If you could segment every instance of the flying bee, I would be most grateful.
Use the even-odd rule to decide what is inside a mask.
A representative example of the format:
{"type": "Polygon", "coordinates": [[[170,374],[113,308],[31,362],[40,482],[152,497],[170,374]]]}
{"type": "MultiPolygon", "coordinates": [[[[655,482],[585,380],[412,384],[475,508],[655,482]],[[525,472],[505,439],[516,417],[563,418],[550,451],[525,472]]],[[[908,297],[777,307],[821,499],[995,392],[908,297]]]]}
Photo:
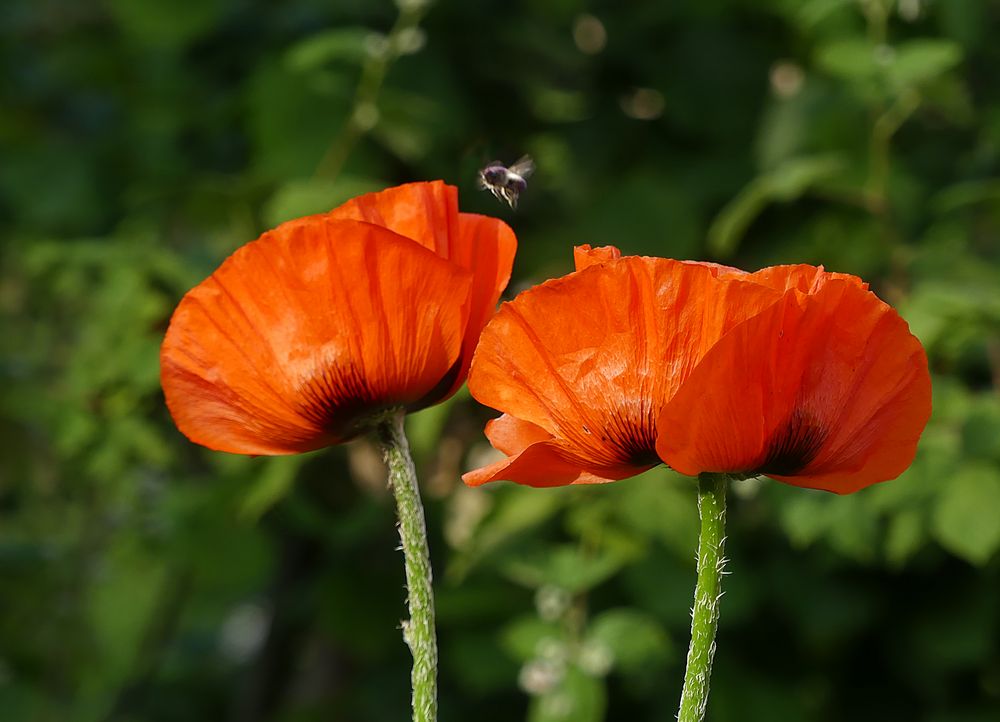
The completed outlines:
{"type": "Polygon", "coordinates": [[[508,168],[499,161],[492,161],[479,171],[477,182],[478,187],[482,190],[489,190],[498,200],[506,202],[512,209],[516,208],[519,196],[527,187],[526,179],[533,173],[535,166],[530,156],[525,155],[508,168]]]}

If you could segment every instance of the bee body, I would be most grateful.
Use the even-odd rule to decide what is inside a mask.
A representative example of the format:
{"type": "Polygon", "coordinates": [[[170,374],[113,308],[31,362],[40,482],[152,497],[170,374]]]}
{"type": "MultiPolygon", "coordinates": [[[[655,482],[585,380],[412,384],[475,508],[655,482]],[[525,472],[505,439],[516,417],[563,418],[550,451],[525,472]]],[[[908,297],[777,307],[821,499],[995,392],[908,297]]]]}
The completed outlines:
{"type": "Polygon", "coordinates": [[[534,164],[529,156],[524,156],[515,163],[510,168],[498,161],[493,161],[479,171],[478,184],[481,189],[488,190],[499,200],[506,203],[512,208],[516,208],[520,194],[527,188],[526,179],[534,172],[534,164]]]}

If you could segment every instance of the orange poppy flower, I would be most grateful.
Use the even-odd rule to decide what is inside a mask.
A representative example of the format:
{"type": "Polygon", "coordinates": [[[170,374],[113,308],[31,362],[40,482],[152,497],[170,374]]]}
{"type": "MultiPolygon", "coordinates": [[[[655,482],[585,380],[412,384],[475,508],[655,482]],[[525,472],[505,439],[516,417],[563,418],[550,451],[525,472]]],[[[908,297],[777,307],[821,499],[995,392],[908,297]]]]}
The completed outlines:
{"type": "Polygon", "coordinates": [[[898,313],[859,284],[833,278],[812,293],[790,290],[775,304],[727,334],[709,352],[659,414],[658,456],[674,469],[689,476],[708,471],[766,475],[797,486],[847,493],[899,476],[913,461],[918,441],[931,413],[931,387],[925,351],[898,313]]]}
{"type": "Polygon", "coordinates": [[[501,478],[535,486],[599,482],[629,477],[660,463],[655,447],[657,414],[699,358],[730,328],[775,301],[779,294],[768,287],[739,281],[733,268],[656,258],[622,257],[616,248],[576,248],[576,272],[532,288],[503,306],[482,334],[468,382],[471,394],[482,403],[506,412],[486,427],[491,444],[511,458],[463,476],[472,486],[501,478]]]}
{"type": "Polygon", "coordinates": [[[833,469],[852,473],[851,489],[900,473],[908,465],[929,411],[929,382],[922,350],[899,317],[870,293],[859,279],[806,265],[775,267],[751,274],[723,266],[655,258],[621,257],[616,248],[577,248],[576,272],[526,291],[502,308],[483,332],[470,375],[469,389],[479,401],[506,413],[487,425],[487,437],[508,458],[463,476],[471,486],[501,479],[537,486],[601,482],[629,477],[664,461],[685,474],[709,471],[761,473],[837,491],[849,489],[833,469]],[[774,403],[765,416],[744,421],[736,411],[760,415],[773,387],[750,372],[757,367],[782,374],[781,402],[810,399],[798,412],[774,403]],[[796,308],[811,309],[794,329],[768,326],[793,316],[796,308]],[[776,420],[784,412],[804,420],[784,433],[776,420]],[[791,387],[795,362],[804,395],[797,396],[791,387]],[[746,393],[758,401],[755,410],[736,404],[746,393]],[[842,354],[823,341],[825,331],[844,348],[842,354]],[[834,402],[823,417],[816,408],[825,398],[834,402]],[[873,384],[894,382],[893,395],[873,384]],[[729,421],[742,425],[740,434],[728,430],[729,421]],[[740,452],[738,459],[725,456],[729,450],[740,452]],[[856,392],[872,394],[863,401],[856,392]]]}
{"type": "Polygon", "coordinates": [[[457,189],[439,182],[409,184],[357,198],[331,212],[287,222],[234,252],[210,277],[186,294],[174,314],[161,349],[161,379],[170,412],[181,431],[193,441],[216,450],[255,455],[274,455],[302,452],[345,441],[368,429],[373,416],[389,408],[420,409],[446,399],[463,384],[476,342],[509,278],[516,246],[515,234],[500,220],[458,212],[457,189]]]}

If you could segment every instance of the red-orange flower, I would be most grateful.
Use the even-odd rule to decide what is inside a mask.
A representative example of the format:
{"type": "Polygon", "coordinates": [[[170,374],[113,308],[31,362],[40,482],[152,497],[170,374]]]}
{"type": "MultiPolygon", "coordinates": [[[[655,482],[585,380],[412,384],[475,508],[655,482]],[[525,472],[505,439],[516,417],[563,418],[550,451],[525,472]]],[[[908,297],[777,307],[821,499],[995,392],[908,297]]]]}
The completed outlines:
{"type": "Polygon", "coordinates": [[[929,382],[923,350],[896,313],[876,298],[859,279],[810,266],[775,267],[751,274],[722,266],[653,258],[621,257],[616,248],[577,248],[577,272],[526,291],[504,306],[483,332],[468,383],[475,398],[506,413],[486,427],[491,443],[510,458],[464,475],[472,485],[503,479],[536,486],[601,482],[631,476],[664,461],[687,475],[708,471],[771,475],[787,482],[844,492],[898,475],[909,464],[929,412],[929,382]]]}
{"type": "Polygon", "coordinates": [[[456,188],[438,182],[410,184],[359,197],[329,213],[289,221],[239,249],[209,277],[186,295],[174,313],[161,350],[161,379],[169,408],[180,430],[193,441],[213,449],[237,453],[267,455],[302,452],[345,441],[364,431],[375,414],[390,408],[420,409],[447,398],[462,385],[479,335],[509,278],[517,241],[511,229],[497,219],[458,212],[456,188]]]}
{"type": "Polygon", "coordinates": [[[931,390],[926,355],[904,320],[890,307],[858,284],[834,278],[812,293],[790,290],[775,304],[727,334],[712,348],[660,413],[657,449],[662,460],[681,473],[692,475],[707,471],[761,474],[798,486],[847,494],[877,482],[895,478],[910,465],[931,410],[931,390]]]}

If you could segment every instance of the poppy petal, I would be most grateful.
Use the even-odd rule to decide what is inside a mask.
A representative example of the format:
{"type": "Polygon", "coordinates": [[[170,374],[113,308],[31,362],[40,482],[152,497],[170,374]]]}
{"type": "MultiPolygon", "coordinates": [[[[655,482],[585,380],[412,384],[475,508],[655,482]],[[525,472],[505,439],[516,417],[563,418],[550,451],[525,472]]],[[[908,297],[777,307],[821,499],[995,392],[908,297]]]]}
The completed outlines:
{"type": "Polygon", "coordinates": [[[602,468],[600,475],[583,469],[575,458],[575,454],[556,441],[543,441],[531,444],[509,458],[463,474],[463,482],[470,486],[479,486],[486,483],[504,480],[539,488],[562,486],[574,484],[600,484],[629,477],[651,468],[654,464],[638,467],[623,465],[602,468]]]}
{"type": "Polygon", "coordinates": [[[451,259],[453,240],[457,237],[458,209],[457,189],[440,181],[405,184],[354,198],[326,214],[331,219],[363,221],[386,228],[400,235],[413,240],[443,258],[451,259]]]}
{"type": "Polygon", "coordinates": [[[584,244],[579,246],[574,247],[574,256],[575,270],[580,271],[593,265],[598,265],[619,259],[622,255],[620,250],[614,246],[592,247],[588,244],[584,244]]]}
{"type": "Polygon", "coordinates": [[[458,266],[471,271],[473,276],[469,315],[460,362],[446,386],[436,391],[433,398],[428,398],[426,403],[435,403],[452,395],[464,383],[481,330],[496,311],[497,302],[510,277],[517,245],[515,235],[508,225],[496,218],[474,214],[459,213],[457,189],[439,181],[406,184],[353,199],[329,213],[329,217],[360,220],[382,226],[413,240],[458,266]]]}
{"type": "Polygon", "coordinates": [[[825,271],[823,266],[815,266],[803,264],[768,267],[745,276],[746,280],[764,285],[779,291],[784,291],[794,289],[806,294],[815,293],[827,283],[832,280],[839,280],[855,285],[863,290],[867,290],[869,285],[856,276],[845,274],[825,271]]]}
{"type": "MultiPolygon", "coordinates": [[[[614,246],[593,247],[587,244],[574,247],[574,256],[575,270],[580,271],[593,265],[603,265],[619,259],[623,256],[620,250],[614,246]]],[[[749,276],[746,272],[735,268],[711,262],[684,260],[686,261],[672,261],[689,265],[702,267],[707,269],[715,276],[733,275],[742,276],[749,276]]]]}
{"type": "Polygon", "coordinates": [[[843,493],[898,476],[912,461],[916,445],[930,414],[930,383],[924,351],[895,311],[849,279],[828,279],[812,296],[789,290],[782,301],[733,329],[709,352],[660,414],[657,450],[664,462],[688,476],[703,472],[762,473],[793,484],[843,493]]]}
{"type": "Polygon", "coordinates": [[[548,487],[572,484],[581,474],[580,466],[565,458],[558,446],[551,442],[543,442],[530,445],[517,455],[462,475],[463,482],[470,486],[478,486],[492,481],[507,480],[534,487],[548,487]]]}
{"type": "Polygon", "coordinates": [[[442,399],[457,391],[465,381],[482,329],[495,313],[499,298],[509,281],[517,246],[516,238],[510,227],[500,220],[483,215],[460,213],[458,217],[456,238],[452,245],[450,260],[461,268],[468,269],[472,274],[469,317],[464,338],[459,371],[452,385],[442,399]]]}
{"type": "Polygon", "coordinates": [[[504,413],[502,416],[488,422],[485,429],[485,434],[494,448],[508,455],[514,455],[521,452],[530,445],[544,441],[549,441],[554,438],[551,434],[536,425],[504,413]]]}
{"type": "Polygon", "coordinates": [[[417,407],[457,363],[469,312],[468,299],[471,275],[402,236],[372,224],[315,216],[283,225],[235,252],[215,273],[185,296],[173,317],[161,350],[161,377],[169,408],[180,430],[192,440],[213,449],[235,453],[271,455],[307,451],[354,437],[371,414],[393,406],[417,407]]]}
{"type": "Polygon", "coordinates": [[[559,443],[564,457],[571,457],[577,467],[603,478],[622,478],[622,468],[634,474],[659,462],[654,452],[656,412],[708,348],[733,325],[781,298],[775,291],[755,284],[717,280],[711,268],[664,259],[629,257],[589,266],[585,270],[537,286],[505,305],[483,331],[470,374],[469,387],[476,400],[543,429],[559,443]]]}

